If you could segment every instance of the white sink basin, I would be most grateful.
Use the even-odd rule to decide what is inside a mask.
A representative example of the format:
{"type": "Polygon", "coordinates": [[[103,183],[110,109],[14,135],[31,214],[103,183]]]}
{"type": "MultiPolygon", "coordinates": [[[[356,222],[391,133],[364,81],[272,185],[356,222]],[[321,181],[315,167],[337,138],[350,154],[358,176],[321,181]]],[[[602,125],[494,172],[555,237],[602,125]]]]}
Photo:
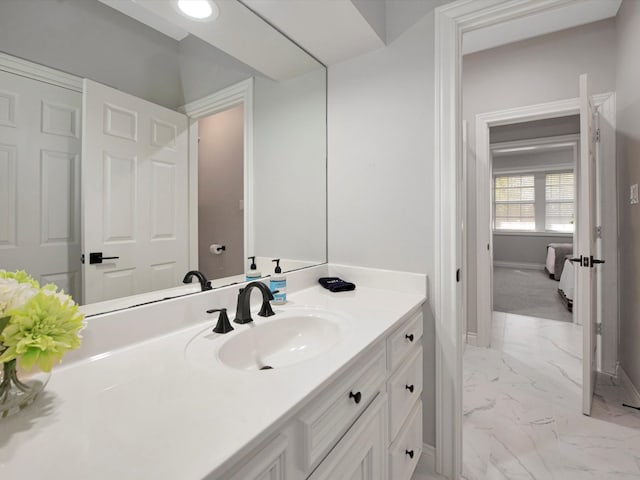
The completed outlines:
{"type": "Polygon", "coordinates": [[[187,359],[200,367],[211,368],[215,365],[215,360],[235,369],[254,371],[276,369],[300,363],[326,353],[343,338],[348,319],[332,312],[311,308],[298,308],[289,310],[276,311],[276,316],[265,318],[253,314],[254,322],[244,326],[232,325],[237,329],[227,335],[208,334],[199,336],[190,342],[185,351],[187,359]]]}

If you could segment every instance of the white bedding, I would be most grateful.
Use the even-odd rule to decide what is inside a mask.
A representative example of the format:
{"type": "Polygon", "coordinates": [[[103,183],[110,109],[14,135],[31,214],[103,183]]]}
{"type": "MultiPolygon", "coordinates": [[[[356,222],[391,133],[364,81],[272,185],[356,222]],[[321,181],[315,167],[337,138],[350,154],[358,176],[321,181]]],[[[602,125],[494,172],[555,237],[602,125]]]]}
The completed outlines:
{"type": "Polygon", "coordinates": [[[574,295],[574,268],[572,263],[567,259],[564,264],[563,271],[559,282],[558,289],[563,291],[565,295],[569,300],[573,301],[574,295]]]}
{"type": "Polygon", "coordinates": [[[568,254],[572,254],[573,245],[566,243],[551,243],[547,245],[546,269],[550,276],[556,280],[560,279],[564,265],[564,257],[568,254]]]}

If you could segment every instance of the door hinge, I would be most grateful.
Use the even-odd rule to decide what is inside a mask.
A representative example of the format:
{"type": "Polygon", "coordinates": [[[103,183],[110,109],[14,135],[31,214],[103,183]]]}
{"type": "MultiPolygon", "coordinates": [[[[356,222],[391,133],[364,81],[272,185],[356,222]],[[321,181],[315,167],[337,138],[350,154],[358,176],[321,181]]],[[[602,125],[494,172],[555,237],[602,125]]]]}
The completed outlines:
{"type": "Polygon", "coordinates": [[[599,144],[601,136],[600,128],[597,128],[594,132],[594,141],[599,144]]]}
{"type": "Polygon", "coordinates": [[[602,226],[596,226],[595,229],[595,237],[598,238],[602,239],[602,226]]]}
{"type": "Polygon", "coordinates": [[[602,323],[596,323],[596,335],[602,335],[602,323]]]}

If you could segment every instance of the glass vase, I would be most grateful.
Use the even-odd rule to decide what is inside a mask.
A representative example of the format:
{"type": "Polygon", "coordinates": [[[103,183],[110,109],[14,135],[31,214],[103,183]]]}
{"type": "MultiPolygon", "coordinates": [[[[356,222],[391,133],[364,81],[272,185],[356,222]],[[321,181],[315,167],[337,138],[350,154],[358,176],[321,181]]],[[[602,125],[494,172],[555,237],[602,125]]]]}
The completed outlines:
{"type": "Polygon", "coordinates": [[[0,364],[0,419],[16,413],[20,411],[32,403],[44,389],[50,377],[49,373],[42,372],[38,371],[34,373],[24,372],[18,368],[16,359],[0,364]]]}

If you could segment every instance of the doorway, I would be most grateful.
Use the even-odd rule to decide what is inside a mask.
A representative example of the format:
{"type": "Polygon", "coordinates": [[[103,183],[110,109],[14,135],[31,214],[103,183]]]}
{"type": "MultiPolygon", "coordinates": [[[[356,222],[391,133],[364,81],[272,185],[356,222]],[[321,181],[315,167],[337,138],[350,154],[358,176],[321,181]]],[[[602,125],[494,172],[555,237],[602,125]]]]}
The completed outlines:
{"type": "Polygon", "coordinates": [[[455,2],[438,8],[435,12],[435,119],[434,131],[436,167],[435,196],[436,233],[435,244],[434,312],[436,327],[436,369],[437,373],[436,398],[436,442],[439,446],[436,461],[438,471],[452,478],[457,478],[462,470],[462,401],[463,387],[461,331],[464,321],[457,298],[467,273],[460,261],[462,230],[458,214],[460,208],[456,201],[459,194],[461,165],[455,160],[461,157],[462,133],[462,101],[461,97],[462,53],[462,37],[485,28],[502,26],[509,22],[528,22],[532,25],[546,25],[539,17],[553,15],[570,3],[562,0],[550,0],[543,3],[526,0],[522,2],[455,2]],[[456,274],[463,267],[461,283],[457,281],[456,274]]]}
{"type": "Polygon", "coordinates": [[[244,270],[244,173],[243,165],[244,151],[244,104],[239,104],[231,108],[202,118],[198,120],[198,261],[200,271],[209,279],[213,280],[242,274],[244,270]]]}

